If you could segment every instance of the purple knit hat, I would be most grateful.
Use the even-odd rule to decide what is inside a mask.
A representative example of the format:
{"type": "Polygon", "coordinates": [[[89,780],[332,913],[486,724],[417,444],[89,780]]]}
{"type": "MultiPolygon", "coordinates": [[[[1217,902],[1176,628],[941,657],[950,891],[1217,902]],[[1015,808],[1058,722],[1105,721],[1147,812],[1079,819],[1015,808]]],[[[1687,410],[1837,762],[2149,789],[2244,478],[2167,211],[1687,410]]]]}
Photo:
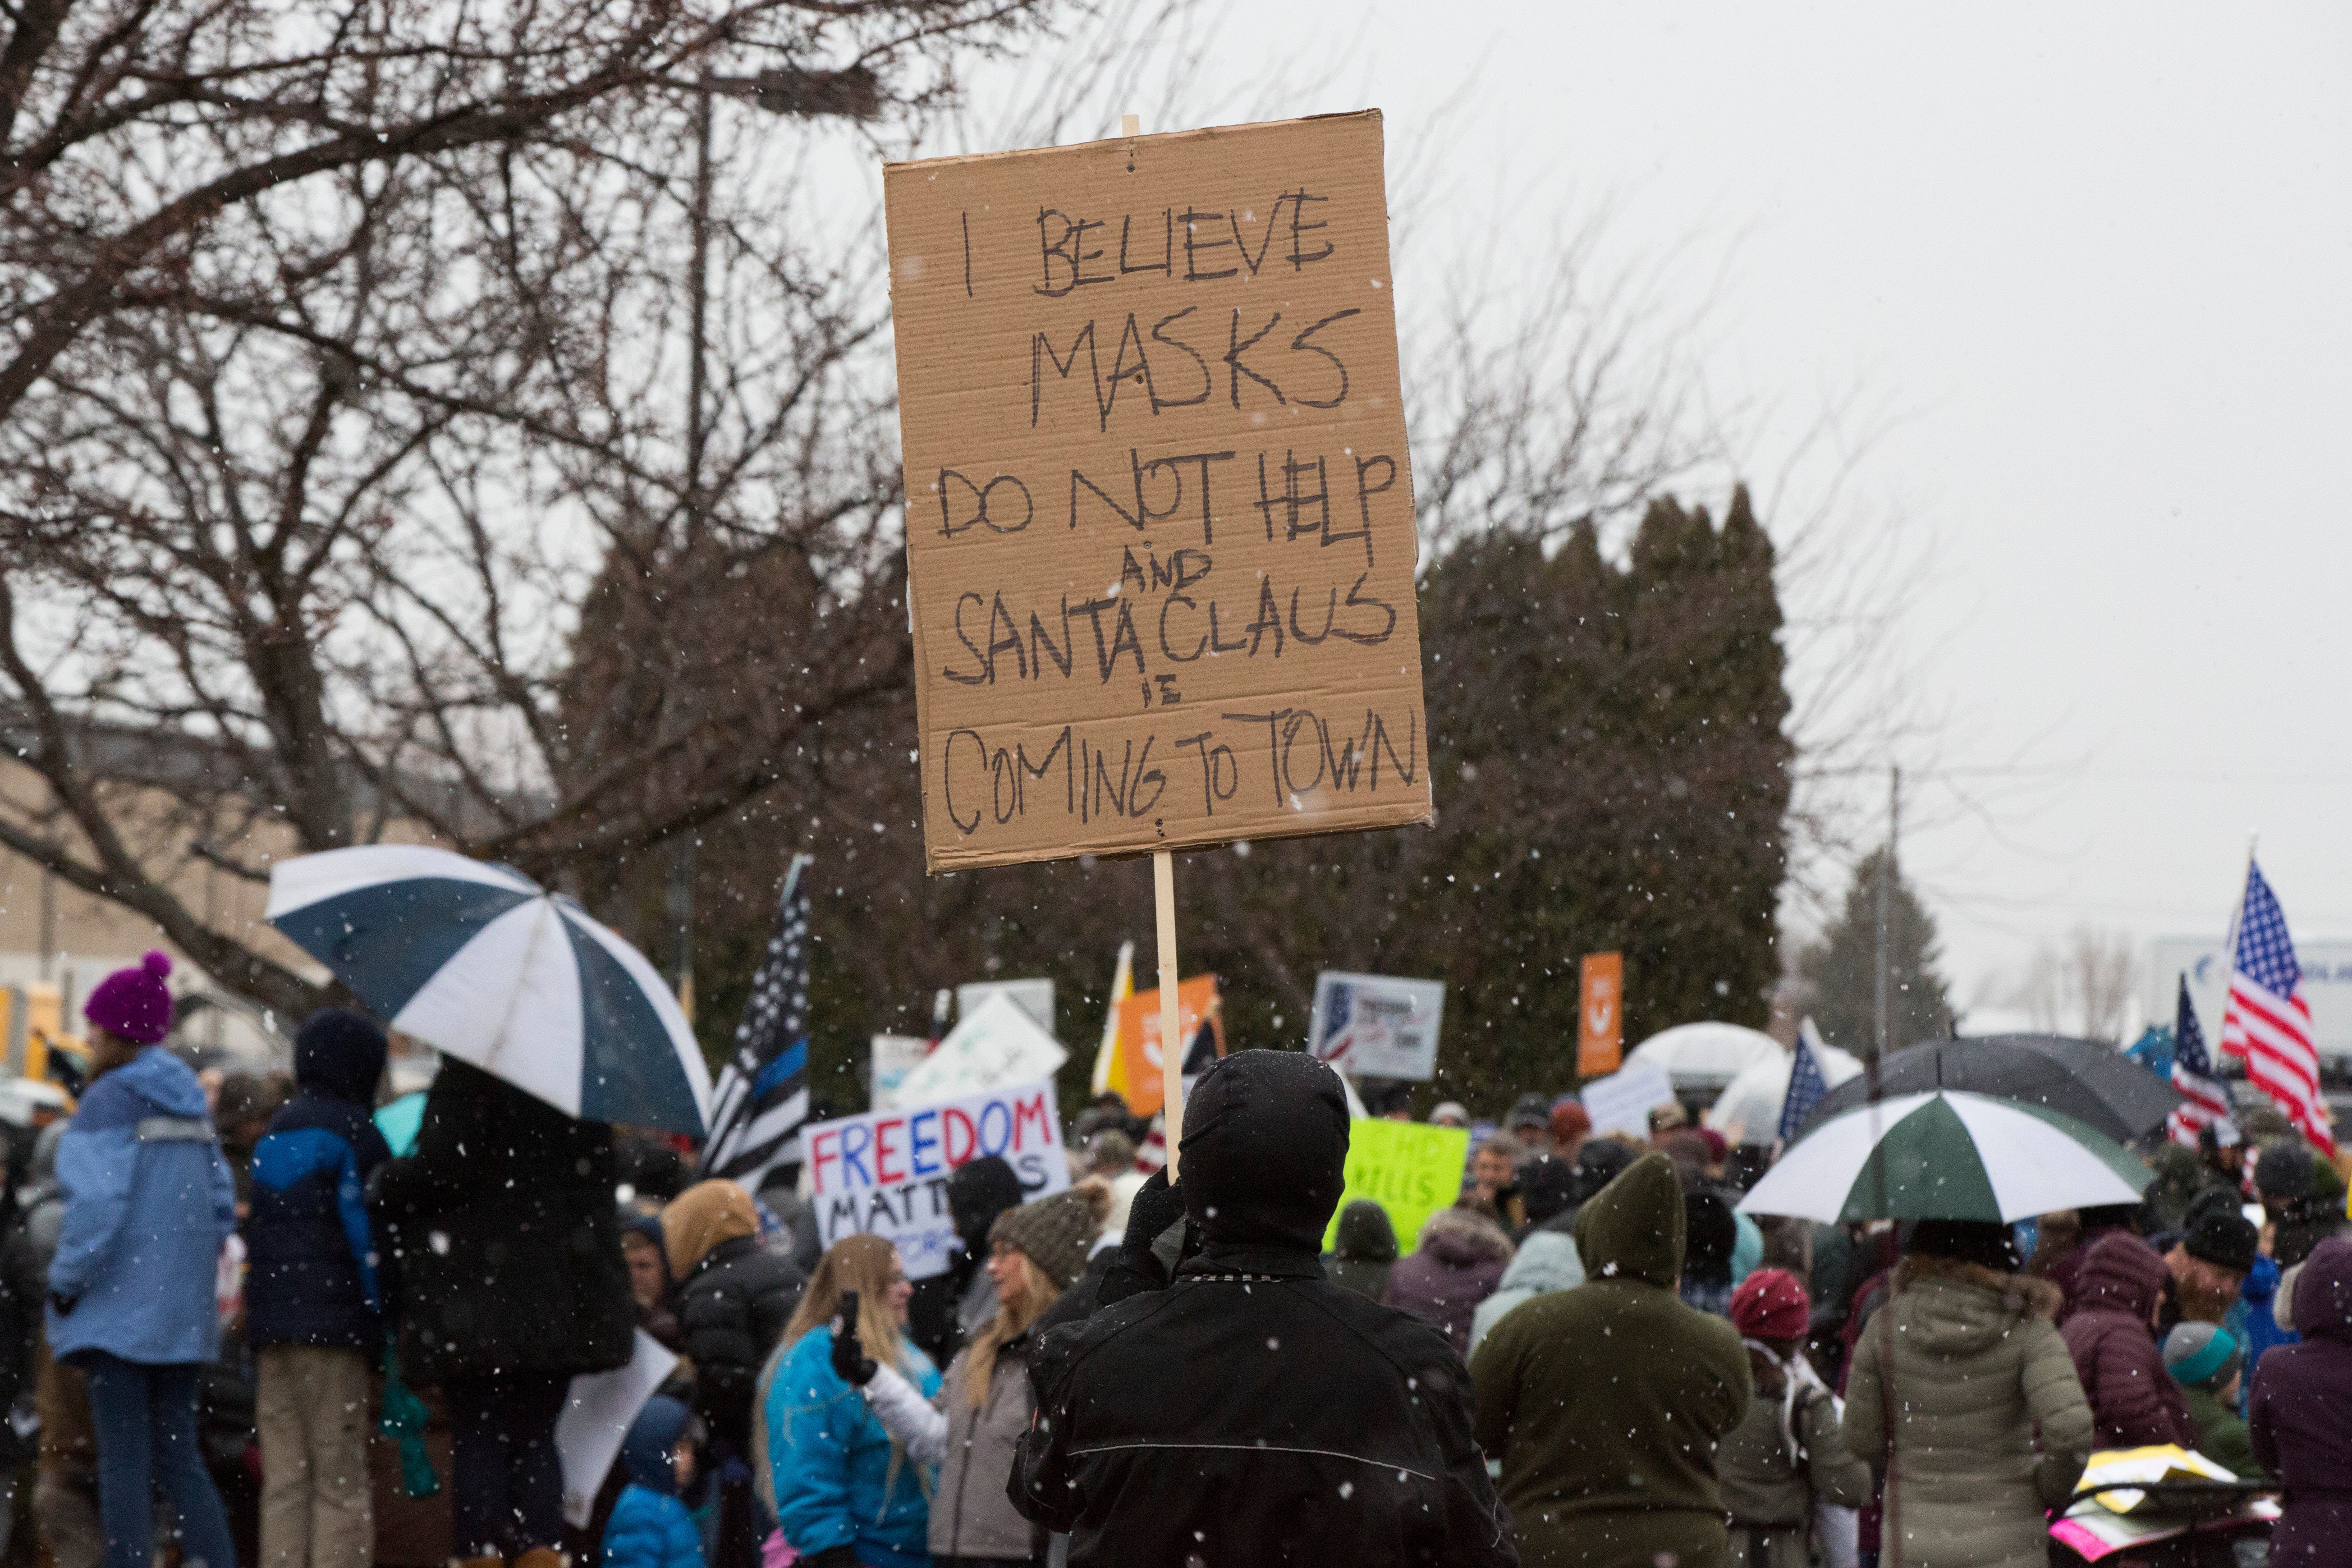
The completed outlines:
{"type": "Polygon", "coordinates": [[[83,1009],[88,1020],[127,1041],[143,1046],[161,1043],[169,1033],[173,1020],[173,1001],[164,981],[173,967],[169,955],[152,950],[144,955],[140,965],[112,972],[91,991],[83,1009]]]}

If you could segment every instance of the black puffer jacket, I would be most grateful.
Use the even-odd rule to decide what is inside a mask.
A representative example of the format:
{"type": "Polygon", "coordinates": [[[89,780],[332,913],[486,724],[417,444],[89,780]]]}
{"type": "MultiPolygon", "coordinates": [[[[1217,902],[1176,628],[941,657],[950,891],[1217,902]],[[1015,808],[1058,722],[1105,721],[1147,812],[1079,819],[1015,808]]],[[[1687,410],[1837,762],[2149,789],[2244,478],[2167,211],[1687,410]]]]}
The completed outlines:
{"type": "Polygon", "coordinates": [[[695,1406],[716,1433],[729,1441],[737,1454],[748,1454],[756,1383],[763,1363],[778,1343],[803,1294],[806,1280],[788,1257],[768,1250],[758,1237],[738,1237],[717,1242],[699,1261],[680,1288],[678,1311],[685,1353],[696,1368],[695,1406]]]}
{"type": "Polygon", "coordinates": [[[1303,1054],[1240,1051],[1209,1068],[1189,1103],[1181,1148],[1182,1193],[1204,1249],[1181,1265],[1168,1288],[1129,1297],[1045,1336],[1030,1361],[1038,1417],[1022,1440],[1009,1491],[1024,1518],[1070,1535],[1071,1568],[1118,1568],[1200,1560],[1229,1568],[1260,1565],[1516,1564],[1517,1552],[1472,1437],[1466,1373],[1438,1331],[1325,1279],[1317,1249],[1340,1192],[1349,1122],[1337,1075],[1303,1054]]]}
{"type": "Polygon", "coordinates": [[[606,1124],[573,1119],[478,1068],[448,1058],[430,1091],[414,1152],[383,1166],[373,1190],[378,1210],[392,1227],[400,1265],[401,1351],[404,1376],[420,1385],[505,1373],[570,1375],[620,1367],[632,1354],[635,1310],[619,1243],[611,1131],[606,1124]]]}

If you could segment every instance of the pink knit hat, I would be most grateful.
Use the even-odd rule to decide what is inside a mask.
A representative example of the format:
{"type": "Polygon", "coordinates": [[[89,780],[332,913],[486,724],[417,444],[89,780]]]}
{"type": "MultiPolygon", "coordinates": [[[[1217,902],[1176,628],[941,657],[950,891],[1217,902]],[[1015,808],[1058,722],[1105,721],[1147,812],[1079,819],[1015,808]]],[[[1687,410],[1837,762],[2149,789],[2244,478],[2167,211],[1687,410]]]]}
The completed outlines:
{"type": "Polygon", "coordinates": [[[112,972],[91,991],[83,1009],[89,1021],[127,1041],[141,1045],[153,1045],[164,1040],[173,1024],[173,1000],[164,981],[173,967],[169,955],[152,950],[144,955],[140,965],[112,972]]]}

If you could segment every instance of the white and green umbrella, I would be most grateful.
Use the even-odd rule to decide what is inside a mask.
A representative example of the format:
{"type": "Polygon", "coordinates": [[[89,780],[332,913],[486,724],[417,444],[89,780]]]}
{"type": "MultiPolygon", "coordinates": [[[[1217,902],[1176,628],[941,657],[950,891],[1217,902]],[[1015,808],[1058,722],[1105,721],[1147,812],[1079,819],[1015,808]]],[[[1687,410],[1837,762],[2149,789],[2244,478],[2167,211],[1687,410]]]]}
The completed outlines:
{"type": "Polygon", "coordinates": [[[2057,1210],[2137,1202],[2154,1173],[2119,1143],[2071,1117],[2023,1103],[1958,1090],[1901,1095],[1845,1111],[1823,1122],[1788,1149],[1738,1206],[1748,1213],[1810,1218],[1827,1225],[1879,1218],[2014,1221],[2057,1210]]]}

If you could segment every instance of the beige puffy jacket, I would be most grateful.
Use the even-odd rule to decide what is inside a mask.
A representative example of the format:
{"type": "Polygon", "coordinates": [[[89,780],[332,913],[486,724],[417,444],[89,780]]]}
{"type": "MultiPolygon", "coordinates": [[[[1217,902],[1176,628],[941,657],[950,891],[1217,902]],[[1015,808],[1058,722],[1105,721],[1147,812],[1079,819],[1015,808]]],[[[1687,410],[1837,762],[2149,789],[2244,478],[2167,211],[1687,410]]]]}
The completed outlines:
{"type": "Polygon", "coordinates": [[[2050,1282],[1916,1254],[1898,1266],[1893,1300],[1863,1329],[1849,1373],[1843,1431],[1848,1450],[1873,1464],[1885,1464],[1890,1409],[1895,1454],[1887,1479],[1885,1531],[1900,1539],[1899,1558],[1891,1542],[1881,1560],[1916,1568],[2040,1568],[2048,1562],[2044,1509],[2066,1500],[2084,1468],[2092,1442],[2092,1416],[2065,1345],[2053,1322],[2063,1297],[2050,1282]]]}

